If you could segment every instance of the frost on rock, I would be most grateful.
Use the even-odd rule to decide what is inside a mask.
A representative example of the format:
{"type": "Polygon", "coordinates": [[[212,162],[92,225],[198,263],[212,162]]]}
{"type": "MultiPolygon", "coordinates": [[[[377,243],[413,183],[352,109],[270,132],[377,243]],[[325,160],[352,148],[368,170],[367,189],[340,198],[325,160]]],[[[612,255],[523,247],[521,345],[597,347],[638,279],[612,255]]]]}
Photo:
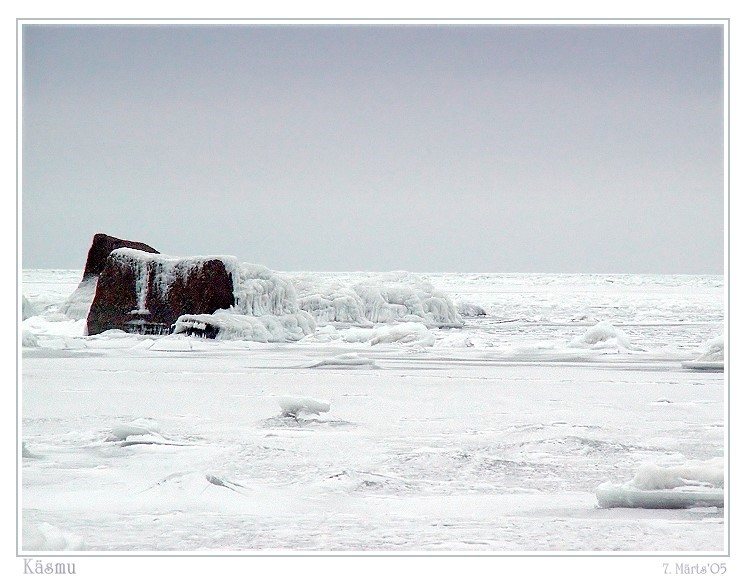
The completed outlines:
{"type": "Polygon", "coordinates": [[[629,339],[625,333],[606,321],[602,321],[597,324],[588,330],[580,337],[576,338],[569,343],[570,347],[578,348],[601,349],[624,350],[629,350],[633,349],[629,339]]]}
{"type": "Polygon", "coordinates": [[[406,272],[394,272],[369,276],[362,282],[345,286],[341,281],[323,282],[308,274],[297,274],[293,281],[298,293],[298,303],[302,309],[312,314],[316,321],[324,324],[335,322],[367,327],[379,323],[404,322],[418,322],[433,327],[461,327],[463,322],[454,305],[447,295],[435,289],[431,283],[419,276],[406,272]]]}
{"type": "Polygon", "coordinates": [[[662,466],[654,464],[646,464],[642,466],[631,481],[623,484],[603,483],[595,490],[599,506],[603,508],[623,507],[628,508],[655,508],[660,509],[701,507],[724,507],[724,462],[722,458],[715,458],[707,461],[688,461],[682,464],[669,466],[662,466]]]}

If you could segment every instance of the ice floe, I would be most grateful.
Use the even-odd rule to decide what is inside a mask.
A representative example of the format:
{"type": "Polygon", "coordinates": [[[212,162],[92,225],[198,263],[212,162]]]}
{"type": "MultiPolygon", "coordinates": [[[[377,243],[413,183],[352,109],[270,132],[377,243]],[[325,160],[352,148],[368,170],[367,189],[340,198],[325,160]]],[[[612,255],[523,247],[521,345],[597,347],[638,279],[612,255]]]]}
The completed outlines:
{"type": "Polygon", "coordinates": [[[724,507],[724,466],[722,458],[715,458],[707,461],[688,461],[678,465],[662,466],[650,463],[642,465],[632,480],[623,484],[603,483],[595,490],[599,507],[606,508],[620,507],[633,508],[672,509],[698,507],[724,507]]]}

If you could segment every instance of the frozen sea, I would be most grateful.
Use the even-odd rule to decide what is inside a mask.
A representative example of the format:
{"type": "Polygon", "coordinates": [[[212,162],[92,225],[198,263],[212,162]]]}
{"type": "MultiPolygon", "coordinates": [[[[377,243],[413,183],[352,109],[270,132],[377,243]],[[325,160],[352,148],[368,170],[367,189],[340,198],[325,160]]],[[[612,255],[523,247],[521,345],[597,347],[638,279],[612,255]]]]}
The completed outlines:
{"type": "MultiPolygon", "coordinates": [[[[362,328],[340,323],[319,323],[314,334],[287,344],[178,336],[145,336],[112,332],[85,337],[84,320],[71,320],[60,309],[83,275],[75,270],[23,270],[21,290],[31,308],[22,324],[20,404],[22,551],[171,552],[272,552],[521,553],[545,552],[724,553],[727,547],[726,508],[692,502],[685,508],[602,508],[596,494],[602,485],[668,495],[692,489],[725,493],[707,474],[724,463],[726,372],[686,368],[685,363],[704,357],[711,342],[724,334],[724,282],[721,276],[462,274],[419,274],[460,307],[465,325],[453,329],[389,323],[362,328]],[[639,474],[651,474],[652,486],[639,486],[639,474]]],[[[350,286],[381,274],[289,272],[281,275],[301,283],[350,286]]]]}

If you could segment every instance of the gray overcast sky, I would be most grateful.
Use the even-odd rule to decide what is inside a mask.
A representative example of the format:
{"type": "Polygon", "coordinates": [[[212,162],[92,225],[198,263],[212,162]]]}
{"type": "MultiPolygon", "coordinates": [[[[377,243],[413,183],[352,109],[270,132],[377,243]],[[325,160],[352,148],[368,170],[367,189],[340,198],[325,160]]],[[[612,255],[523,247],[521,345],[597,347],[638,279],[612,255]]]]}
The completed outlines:
{"type": "Polygon", "coordinates": [[[226,25],[28,25],[23,28],[22,93],[22,267],[82,268],[93,233],[102,232],[147,243],[170,255],[228,254],[278,270],[369,270],[533,272],[723,273],[724,250],[723,93],[723,28],[718,25],[695,26],[333,25],[226,25]]]}

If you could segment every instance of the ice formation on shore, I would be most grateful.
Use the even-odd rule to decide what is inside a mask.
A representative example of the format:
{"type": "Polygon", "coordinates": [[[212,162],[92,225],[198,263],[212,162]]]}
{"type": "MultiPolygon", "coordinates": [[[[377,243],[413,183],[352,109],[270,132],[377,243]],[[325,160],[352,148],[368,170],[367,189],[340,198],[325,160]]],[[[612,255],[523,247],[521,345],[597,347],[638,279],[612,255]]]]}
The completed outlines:
{"type": "Polygon", "coordinates": [[[463,321],[450,298],[422,277],[408,272],[393,272],[367,277],[362,281],[348,286],[337,280],[326,284],[311,274],[297,274],[292,280],[297,289],[300,308],[311,313],[318,323],[326,324],[331,322],[346,323],[367,328],[374,324],[400,322],[416,322],[432,327],[462,327],[463,321]]]}
{"type": "MultiPolygon", "coordinates": [[[[352,333],[344,337],[348,341],[370,341],[374,343],[405,342],[434,342],[425,328],[440,327],[462,327],[463,322],[457,308],[446,294],[437,290],[423,277],[406,272],[396,272],[372,275],[348,284],[313,274],[280,275],[261,265],[241,263],[233,256],[197,256],[186,259],[121,247],[110,254],[115,260],[124,261],[135,273],[137,303],[133,313],[150,314],[147,308],[148,292],[155,292],[164,299],[168,292],[209,261],[219,260],[232,280],[234,305],[208,313],[186,313],[178,318],[173,326],[173,332],[222,339],[237,339],[264,342],[296,341],[313,334],[317,325],[338,324],[342,326],[373,329],[382,324],[393,326],[363,336],[352,333]]],[[[80,284],[61,308],[64,314],[73,319],[86,319],[95,295],[97,281],[96,277],[80,284]]]]}
{"type": "Polygon", "coordinates": [[[180,316],[175,324],[174,333],[178,334],[182,333],[219,339],[235,339],[262,342],[280,342],[297,341],[314,332],[315,324],[311,316],[305,312],[299,311],[295,313],[280,315],[272,315],[252,316],[240,313],[239,310],[230,309],[228,310],[219,310],[213,314],[188,314],[180,316]]]}

